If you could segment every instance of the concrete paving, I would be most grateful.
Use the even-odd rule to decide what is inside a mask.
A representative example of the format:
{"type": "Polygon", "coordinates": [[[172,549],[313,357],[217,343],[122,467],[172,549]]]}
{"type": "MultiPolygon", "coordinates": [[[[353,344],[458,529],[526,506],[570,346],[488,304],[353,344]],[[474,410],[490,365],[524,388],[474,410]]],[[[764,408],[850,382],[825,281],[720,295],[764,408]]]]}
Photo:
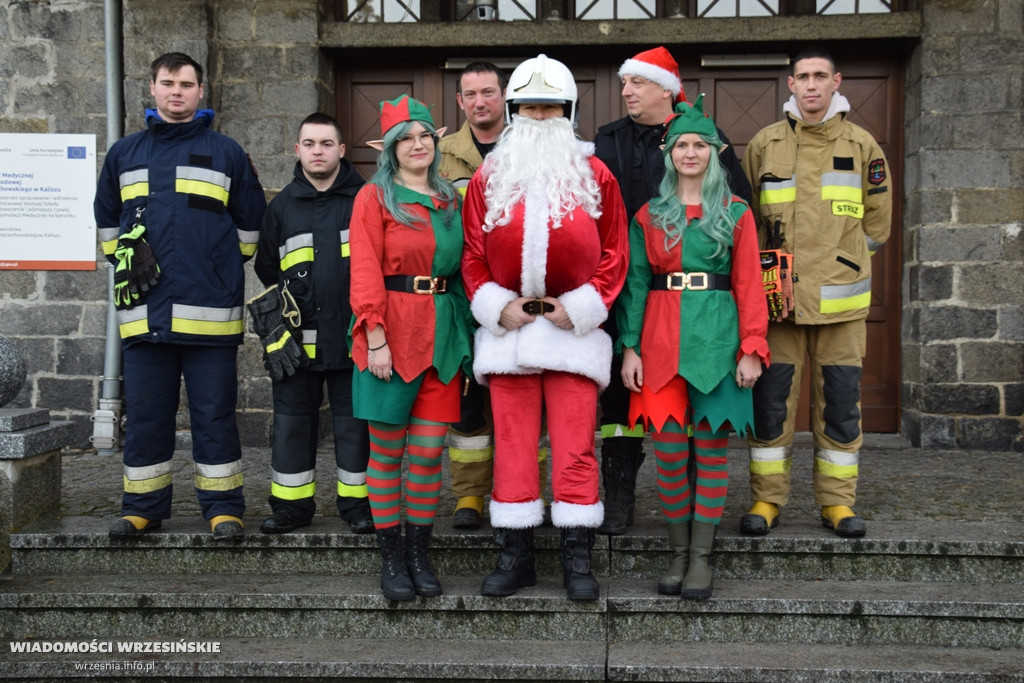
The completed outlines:
{"type": "MultiPolygon", "coordinates": [[[[922,450],[896,435],[867,434],[861,456],[856,512],[868,522],[871,535],[871,522],[975,522],[1020,525],[1019,539],[1024,537],[1024,454],[1014,452],[922,450]]],[[[113,519],[119,514],[122,485],[121,455],[103,456],[90,451],[63,455],[62,507],[64,516],[93,516],[113,519]]],[[[819,509],[814,503],[811,485],[812,447],[809,434],[800,434],[794,448],[792,498],[781,517],[784,526],[788,521],[817,524],[819,509]]],[[[270,448],[246,448],[243,454],[248,527],[252,533],[268,514],[270,448]]],[[[730,440],[730,485],[722,531],[734,531],[749,506],[747,452],[742,440],[730,440]]],[[[175,451],[173,516],[200,515],[192,483],[192,463],[189,449],[175,451]]],[[[648,439],[647,456],[638,483],[637,521],[657,523],[660,515],[656,494],[654,458],[648,439]]],[[[337,516],[333,501],[335,473],[332,442],[324,442],[318,452],[318,515],[337,516]]],[[[448,468],[445,454],[444,482],[438,514],[439,525],[450,517],[455,503],[448,486],[448,468]]]]}

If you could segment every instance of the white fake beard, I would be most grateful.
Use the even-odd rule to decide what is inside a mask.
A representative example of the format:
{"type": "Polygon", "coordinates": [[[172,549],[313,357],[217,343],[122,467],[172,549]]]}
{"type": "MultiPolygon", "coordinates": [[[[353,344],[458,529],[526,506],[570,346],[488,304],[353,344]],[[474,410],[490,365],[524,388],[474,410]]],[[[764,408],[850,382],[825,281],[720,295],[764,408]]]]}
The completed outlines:
{"type": "Polygon", "coordinates": [[[570,121],[563,117],[539,120],[513,114],[511,125],[504,130],[498,144],[486,159],[487,180],[485,188],[485,199],[488,208],[483,229],[488,232],[499,226],[509,224],[513,208],[522,201],[529,186],[534,183],[548,200],[553,228],[561,226],[561,219],[579,206],[595,219],[600,216],[600,189],[594,178],[587,158],[583,153],[570,121]]]}

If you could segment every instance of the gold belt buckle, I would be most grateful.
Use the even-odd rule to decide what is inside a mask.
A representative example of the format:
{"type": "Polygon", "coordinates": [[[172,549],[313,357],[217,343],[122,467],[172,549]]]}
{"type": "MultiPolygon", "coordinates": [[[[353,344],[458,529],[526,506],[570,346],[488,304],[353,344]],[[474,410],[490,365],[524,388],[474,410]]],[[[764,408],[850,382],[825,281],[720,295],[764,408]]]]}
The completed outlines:
{"type": "Polygon", "coordinates": [[[709,279],[706,273],[702,272],[696,273],[684,274],[684,280],[686,287],[692,291],[703,291],[709,289],[709,279]],[[699,277],[699,284],[695,284],[694,279],[699,277]]]}
{"type": "Polygon", "coordinates": [[[427,276],[414,276],[414,293],[421,294],[433,294],[436,290],[436,283],[433,277],[427,276]],[[427,288],[422,288],[420,284],[425,284],[427,288]]]}

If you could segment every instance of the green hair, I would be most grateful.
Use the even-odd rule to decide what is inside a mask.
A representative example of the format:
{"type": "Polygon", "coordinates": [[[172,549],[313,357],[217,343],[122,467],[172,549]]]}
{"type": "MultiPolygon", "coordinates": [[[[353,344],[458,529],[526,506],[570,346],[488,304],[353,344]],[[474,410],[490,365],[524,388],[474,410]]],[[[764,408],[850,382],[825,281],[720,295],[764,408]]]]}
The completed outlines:
{"type": "Polygon", "coordinates": [[[418,120],[403,122],[395,125],[384,134],[383,143],[383,152],[378,156],[377,163],[378,168],[369,182],[378,186],[382,203],[387,211],[399,222],[411,228],[418,229],[416,223],[419,219],[395,199],[395,178],[399,171],[396,149],[399,138],[407,133],[414,122],[418,122],[435,137],[435,152],[433,160],[428,170],[428,185],[448,204],[445,213],[445,225],[450,227],[453,221],[456,208],[457,192],[452,185],[441,177],[438,172],[441,154],[438,148],[438,140],[435,127],[427,121],[418,120]]]}
{"type": "Polygon", "coordinates": [[[694,222],[692,226],[686,226],[686,208],[678,199],[678,175],[672,160],[671,153],[681,134],[667,138],[663,152],[666,170],[659,187],[659,195],[650,201],[649,209],[655,226],[665,232],[665,250],[670,250],[683,239],[684,232],[689,228],[699,229],[718,244],[715,257],[731,246],[734,226],[734,221],[729,211],[732,194],[728,184],[728,173],[719,160],[723,144],[719,136],[699,135],[701,139],[712,147],[711,158],[703,178],[701,193],[702,217],[694,222]]]}

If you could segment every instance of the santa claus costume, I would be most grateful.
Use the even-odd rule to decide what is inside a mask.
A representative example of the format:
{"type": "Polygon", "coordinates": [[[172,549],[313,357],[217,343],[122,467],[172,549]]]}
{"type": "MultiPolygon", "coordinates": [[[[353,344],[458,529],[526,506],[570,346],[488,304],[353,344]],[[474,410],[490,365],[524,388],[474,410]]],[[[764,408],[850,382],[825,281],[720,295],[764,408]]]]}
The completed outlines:
{"type": "Polygon", "coordinates": [[[521,64],[512,75],[507,92],[512,124],[469,185],[463,212],[465,237],[462,272],[474,317],[480,323],[475,342],[474,373],[480,383],[489,384],[495,423],[494,487],[489,515],[504,549],[495,572],[488,576],[481,591],[486,595],[508,595],[535,582],[532,529],[542,523],[544,511],[535,450],[545,410],[551,445],[552,523],[562,529],[563,582],[571,599],[596,599],[600,592],[589,568],[595,529],[603,522],[603,507],[599,497],[599,468],[594,452],[597,393],[608,384],[612,350],[611,339],[600,327],[624,281],[628,259],[626,217],[615,178],[593,154],[593,145],[572,137],[576,90],[571,73],[561,64],[542,55],[521,64]]]}

